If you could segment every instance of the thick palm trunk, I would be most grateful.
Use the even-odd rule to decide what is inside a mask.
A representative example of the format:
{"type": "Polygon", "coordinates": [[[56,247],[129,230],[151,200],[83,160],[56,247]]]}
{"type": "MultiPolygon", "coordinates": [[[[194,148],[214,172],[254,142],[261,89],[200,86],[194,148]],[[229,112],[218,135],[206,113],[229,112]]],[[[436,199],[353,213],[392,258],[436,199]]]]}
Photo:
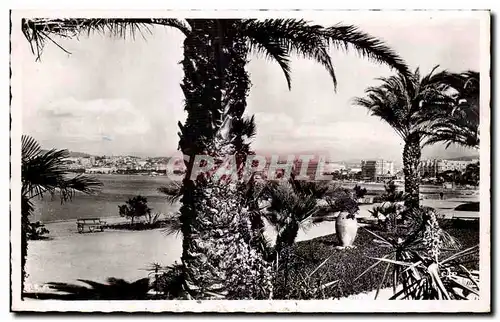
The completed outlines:
{"type": "Polygon", "coordinates": [[[243,194],[237,182],[217,180],[205,174],[199,174],[195,180],[191,180],[194,160],[196,155],[207,155],[221,161],[236,152],[234,146],[230,129],[231,120],[241,118],[246,106],[246,97],[250,84],[248,76],[244,69],[248,50],[245,43],[231,26],[233,22],[228,20],[189,20],[193,32],[184,41],[184,57],[183,64],[185,76],[181,86],[185,95],[185,108],[188,114],[185,126],[180,125],[181,133],[180,148],[190,159],[186,163],[187,168],[181,210],[181,216],[183,239],[183,251],[182,258],[186,291],[191,297],[201,299],[206,298],[255,299],[268,297],[271,288],[270,271],[260,253],[250,246],[251,232],[248,210],[244,207],[243,194]]]}
{"type": "Polygon", "coordinates": [[[408,195],[408,198],[405,202],[405,206],[409,209],[419,208],[419,184],[420,178],[418,170],[421,156],[420,137],[418,134],[411,134],[406,139],[404,148],[403,153],[403,168],[405,179],[404,185],[405,191],[408,195]]]}

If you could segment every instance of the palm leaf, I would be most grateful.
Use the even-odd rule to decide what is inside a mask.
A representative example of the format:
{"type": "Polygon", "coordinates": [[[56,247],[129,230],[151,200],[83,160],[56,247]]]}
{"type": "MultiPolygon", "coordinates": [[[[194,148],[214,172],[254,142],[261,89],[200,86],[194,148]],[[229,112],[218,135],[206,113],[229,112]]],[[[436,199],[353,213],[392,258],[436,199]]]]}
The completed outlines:
{"type": "Polygon", "coordinates": [[[31,198],[38,196],[42,197],[46,192],[52,195],[59,192],[61,198],[61,202],[71,199],[76,191],[88,194],[98,191],[102,183],[92,177],[84,175],[70,176],[65,160],[69,155],[68,150],[52,150],[42,153],[38,144],[31,138],[25,136],[22,142],[22,152],[23,154],[21,168],[22,195],[31,198]]]}
{"type": "Polygon", "coordinates": [[[394,300],[398,298],[400,295],[405,294],[408,296],[408,294],[411,294],[412,290],[416,290],[419,289],[420,284],[422,284],[423,283],[425,279],[418,279],[411,284],[405,287],[404,287],[399,291],[391,296],[390,300],[394,300]]]}
{"type": "MultiPolygon", "coordinates": [[[[353,282],[357,281],[359,279],[375,267],[379,265],[383,261],[378,260],[359,275],[353,280],[353,282]]],[[[384,258],[388,255],[386,255],[382,258],[384,258]]]]}
{"type": "Polygon", "coordinates": [[[466,256],[475,252],[478,250],[479,250],[479,245],[475,245],[450,256],[444,260],[439,263],[442,265],[443,265],[457,259],[461,257],[466,256]]]}
{"type": "Polygon", "coordinates": [[[170,181],[167,185],[162,186],[158,188],[158,191],[166,196],[167,200],[170,204],[174,204],[180,200],[183,194],[182,186],[183,185],[178,182],[174,181],[170,181]]]}
{"type": "Polygon", "coordinates": [[[137,19],[115,18],[106,19],[96,18],[76,18],[62,19],[40,18],[26,19],[22,18],[22,32],[31,45],[32,52],[36,54],[37,60],[39,60],[46,42],[50,41],[66,52],[68,52],[54,40],[54,36],[71,38],[86,34],[88,35],[94,32],[111,35],[122,38],[129,36],[135,39],[135,34],[140,33],[144,38],[143,31],[150,33],[149,27],[155,25],[167,26],[176,28],[186,35],[190,33],[190,28],[186,23],[178,19],[137,19]]]}
{"type": "Polygon", "coordinates": [[[176,215],[172,216],[171,216],[166,219],[166,225],[167,225],[165,229],[163,229],[163,233],[168,236],[169,235],[178,235],[182,233],[182,223],[180,219],[180,216],[176,215]]]}
{"type": "Polygon", "coordinates": [[[40,145],[39,144],[33,137],[26,135],[22,135],[21,140],[21,157],[23,162],[26,162],[35,157],[40,153],[41,149],[40,145]]]}
{"type": "Polygon", "coordinates": [[[375,300],[377,299],[379,292],[382,287],[384,283],[388,272],[390,267],[390,263],[387,263],[386,268],[384,272],[383,276],[377,289],[375,295],[375,300]]]}
{"type": "Polygon", "coordinates": [[[345,26],[338,25],[320,30],[325,38],[326,37],[331,44],[338,48],[342,48],[348,50],[350,46],[363,56],[373,60],[379,63],[385,64],[394,69],[407,78],[412,76],[406,63],[390,48],[386,44],[380,40],[360,31],[357,27],[350,25],[345,26]]]}
{"type": "Polygon", "coordinates": [[[293,53],[306,58],[313,59],[325,67],[332,79],[335,87],[337,82],[331,59],[327,51],[327,45],[324,38],[321,34],[322,26],[309,24],[307,21],[294,19],[268,19],[261,21],[254,19],[248,19],[241,22],[241,31],[249,40],[251,47],[258,52],[262,52],[266,51],[267,56],[278,62],[284,73],[289,89],[291,85],[290,72],[288,55],[293,53]]]}

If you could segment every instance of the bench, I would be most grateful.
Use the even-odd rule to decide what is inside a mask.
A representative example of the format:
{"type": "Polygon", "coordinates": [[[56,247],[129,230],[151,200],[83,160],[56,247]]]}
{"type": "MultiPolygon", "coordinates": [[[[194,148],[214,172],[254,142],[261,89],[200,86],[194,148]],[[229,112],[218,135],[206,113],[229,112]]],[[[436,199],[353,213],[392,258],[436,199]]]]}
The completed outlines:
{"type": "Polygon", "coordinates": [[[77,228],[79,233],[81,233],[85,232],[85,230],[87,227],[89,232],[99,231],[97,230],[103,231],[106,224],[106,222],[105,221],[101,221],[100,218],[79,218],[81,219],[77,219],[77,228]]]}

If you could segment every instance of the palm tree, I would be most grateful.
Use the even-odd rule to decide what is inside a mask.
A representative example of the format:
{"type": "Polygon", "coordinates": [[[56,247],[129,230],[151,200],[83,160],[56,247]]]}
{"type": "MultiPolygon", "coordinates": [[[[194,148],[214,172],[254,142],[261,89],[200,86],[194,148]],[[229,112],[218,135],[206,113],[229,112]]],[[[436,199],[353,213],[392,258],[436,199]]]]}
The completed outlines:
{"type": "Polygon", "coordinates": [[[277,236],[274,251],[275,257],[286,247],[293,245],[297,236],[299,229],[307,227],[307,223],[312,223],[312,218],[319,210],[317,198],[314,194],[306,193],[296,189],[291,182],[284,182],[273,187],[269,192],[270,200],[270,204],[264,216],[268,221],[277,231],[277,236]]]}
{"type": "Polygon", "coordinates": [[[21,24],[24,33],[38,57],[46,41],[54,42],[53,35],[72,36],[91,31],[106,32],[123,37],[129,30],[133,34],[138,30],[147,30],[152,25],[170,26],[178,29],[185,35],[183,64],[184,76],[181,86],[185,96],[186,121],[184,125],[179,123],[180,149],[189,158],[186,162],[187,172],[184,180],[181,213],[183,240],[182,262],[185,270],[185,288],[194,298],[220,297],[255,298],[256,290],[249,288],[245,294],[243,284],[268,288],[261,290],[264,298],[270,293],[269,284],[255,279],[263,276],[266,281],[270,280],[268,271],[258,253],[248,247],[247,243],[251,238],[248,209],[242,206],[244,198],[237,184],[222,183],[204,174],[200,174],[195,178],[191,177],[196,155],[210,155],[220,164],[230,155],[236,155],[237,168],[241,168],[246,153],[238,139],[238,125],[243,122],[247,96],[250,88],[249,74],[244,70],[250,53],[262,53],[269,59],[277,62],[283,70],[287,84],[291,86],[289,55],[294,54],[313,59],[325,67],[336,86],[335,72],[328,52],[328,46],[347,49],[351,47],[364,56],[394,68],[405,75],[410,74],[403,60],[382,42],[360,31],[356,27],[338,25],[327,28],[301,20],[289,19],[268,19],[262,21],[251,19],[24,19],[21,24]],[[234,274],[248,277],[244,284],[240,279],[231,277],[230,268],[234,267],[233,252],[243,254],[242,262],[236,265],[247,268],[234,274]],[[259,272],[252,271],[251,267],[261,267],[259,272]],[[239,287],[233,291],[227,290],[235,285],[239,287]]]}
{"type": "Polygon", "coordinates": [[[95,192],[102,184],[94,178],[83,175],[70,176],[64,160],[70,155],[67,150],[53,150],[42,152],[40,145],[30,136],[23,135],[21,142],[21,180],[22,184],[21,197],[21,216],[22,220],[21,229],[21,256],[22,274],[21,289],[24,290],[24,281],[26,276],[25,267],[28,245],[28,233],[30,226],[30,218],[34,211],[34,207],[32,201],[33,198],[41,198],[48,193],[52,196],[58,193],[62,203],[72,199],[76,192],[89,193],[95,192]]]}
{"type": "Polygon", "coordinates": [[[405,180],[405,192],[408,197],[405,201],[408,210],[419,206],[419,166],[421,155],[421,149],[425,139],[430,138],[429,128],[428,111],[444,110],[451,104],[450,99],[442,85],[442,73],[435,73],[437,66],[427,75],[421,78],[418,67],[410,78],[400,74],[386,78],[379,78],[382,84],[376,87],[370,87],[365,90],[366,96],[361,98],[354,98],[354,104],[368,108],[372,115],[376,116],[387,122],[404,141],[403,158],[403,168],[405,180]]]}
{"type": "Polygon", "coordinates": [[[428,145],[440,142],[446,143],[446,148],[453,144],[457,144],[465,147],[479,149],[479,127],[480,123],[479,116],[479,98],[480,94],[479,79],[479,73],[474,71],[469,71],[461,73],[454,73],[444,72],[440,73],[441,81],[444,90],[450,91],[449,95],[453,100],[449,107],[445,109],[430,110],[426,117],[431,121],[429,131],[432,136],[426,142],[428,145]]]}
{"type": "MultiPolygon", "coordinates": [[[[325,198],[332,190],[329,185],[321,182],[296,180],[293,174],[289,180],[283,182],[273,181],[260,182],[255,180],[255,176],[253,173],[245,183],[244,192],[245,197],[242,201],[249,211],[252,235],[250,244],[260,251],[265,259],[272,262],[277,254],[294,243],[299,229],[307,229],[310,225],[322,222],[329,213],[323,212],[318,200],[325,198]],[[265,236],[264,231],[265,227],[264,218],[278,232],[274,249],[265,236]]],[[[166,196],[168,202],[172,204],[179,201],[182,196],[182,186],[176,182],[172,182],[157,189],[166,196]]],[[[168,235],[181,233],[181,226],[178,218],[174,218],[165,231],[168,235]]],[[[334,186],[333,191],[334,199],[348,193],[334,186]]]]}

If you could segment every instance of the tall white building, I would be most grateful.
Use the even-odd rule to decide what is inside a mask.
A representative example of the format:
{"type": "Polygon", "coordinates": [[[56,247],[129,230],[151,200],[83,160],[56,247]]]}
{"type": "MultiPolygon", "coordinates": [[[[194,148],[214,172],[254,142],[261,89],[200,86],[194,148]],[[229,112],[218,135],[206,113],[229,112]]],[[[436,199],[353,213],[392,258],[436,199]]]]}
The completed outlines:
{"type": "Polygon", "coordinates": [[[361,168],[362,176],[367,179],[376,181],[378,179],[382,179],[394,176],[395,172],[394,171],[394,162],[385,160],[363,160],[361,164],[361,168]]]}

